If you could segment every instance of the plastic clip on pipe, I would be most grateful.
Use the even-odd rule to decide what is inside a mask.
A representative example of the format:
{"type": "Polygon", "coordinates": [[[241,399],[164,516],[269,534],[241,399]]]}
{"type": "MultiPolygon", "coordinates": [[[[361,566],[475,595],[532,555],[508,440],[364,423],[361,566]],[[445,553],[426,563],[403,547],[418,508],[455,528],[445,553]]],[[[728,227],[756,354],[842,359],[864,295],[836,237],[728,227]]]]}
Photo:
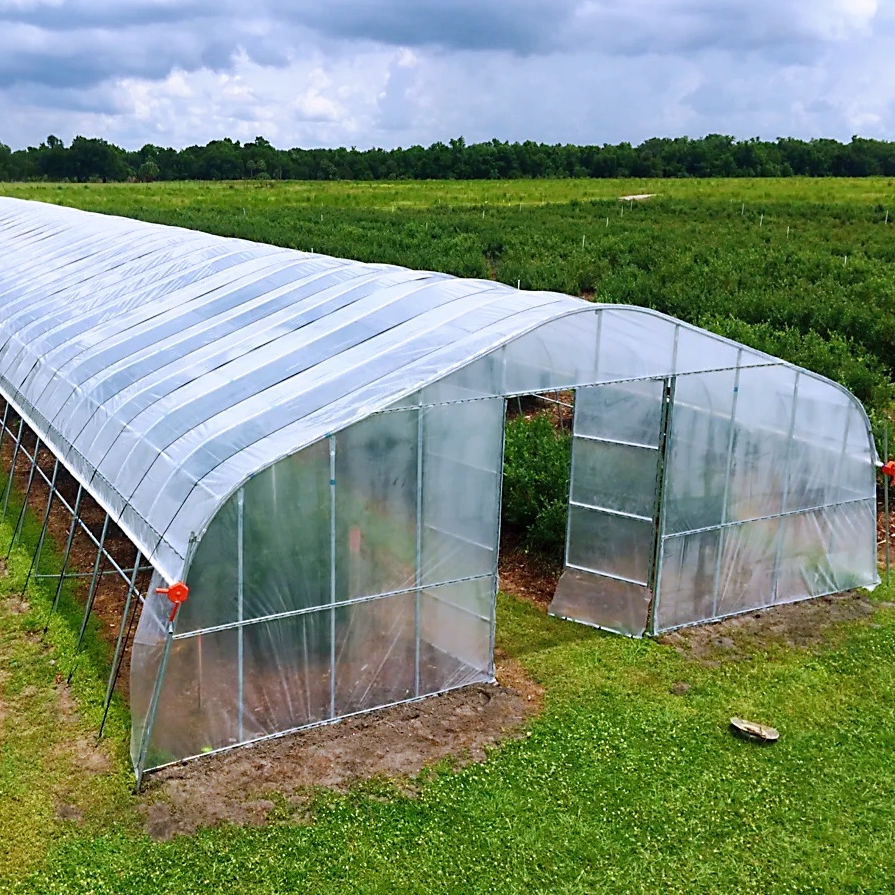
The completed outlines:
{"type": "Polygon", "coordinates": [[[157,593],[166,595],[173,605],[169,618],[169,623],[173,623],[180,606],[188,599],[189,593],[189,589],[183,582],[176,582],[168,587],[162,588],[157,588],[157,593]]]}
{"type": "Polygon", "coordinates": [[[880,470],[883,474],[889,476],[892,480],[895,484],[895,461],[889,461],[882,466],[880,470]]]}

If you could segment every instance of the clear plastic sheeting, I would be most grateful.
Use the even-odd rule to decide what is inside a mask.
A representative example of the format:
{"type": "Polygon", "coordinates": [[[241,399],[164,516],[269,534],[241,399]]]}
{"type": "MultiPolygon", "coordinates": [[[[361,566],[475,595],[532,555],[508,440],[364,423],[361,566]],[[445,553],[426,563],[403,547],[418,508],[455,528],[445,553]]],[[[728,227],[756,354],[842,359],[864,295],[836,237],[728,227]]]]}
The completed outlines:
{"type": "Polygon", "coordinates": [[[492,678],[506,397],[568,389],[576,392],[566,565],[551,613],[635,636],[875,582],[874,449],[866,415],[854,397],[824,378],[647,309],[605,305],[483,281],[338,259],[36,203],[0,198],[0,394],[133,542],[156,572],[136,633],[131,662],[132,754],[139,778],[146,769],[492,678]],[[154,589],[179,579],[189,584],[190,597],[172,620],[170,602],[154,589]]]}
{"type": "Polygon", "coordinates": [[[580,622],[611,631],[639,638],[646,632],[651,596],[650,588],[578,569],[566,568],[561,577],[549,611],[552,615],[580,622]]]}
{"type": "Polygon", "coordinates": [[[493,678],[492,647],[504,401],[487,399],[450,406],[424,406],[404,411],[377,414],[278,462],[250,480],[216,516],[196,550],[189,577],[190,597],[169,633],[157,612],[145,613],[138,630],[131,687],[134,711],[133,758],[138,764],[147,717],[154,717],[143,749],[147,768],[493,678]],[[153,711],[149,711],[168,636],[169,642],[163,685],[153,711]]]}

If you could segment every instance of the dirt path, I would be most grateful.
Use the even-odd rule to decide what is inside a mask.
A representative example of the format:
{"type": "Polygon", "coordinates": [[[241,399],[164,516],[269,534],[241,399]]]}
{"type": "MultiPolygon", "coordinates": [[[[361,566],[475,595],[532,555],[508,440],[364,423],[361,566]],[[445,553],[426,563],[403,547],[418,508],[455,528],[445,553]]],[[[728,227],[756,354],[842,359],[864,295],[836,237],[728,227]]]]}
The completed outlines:
{"type": "Polygon", "coordinates": [[[415,791],[414,776],[448,758],[456,766],[487,759],[489,749],[502,741],[523,735],[524,725],[542,706],[543,690],[529,680],[520,666],[504,658],[497,666],[498,684],[473,686],[439,696],[343,720],[336,723],[165,769],[147,778],[144,806],[147,832],[155,839],[166,839],[218,823],[259,824],[266,822],[275,808],[279,819],[302,819],[315,789],[323,788],[344,791],[357,782],[373,778],[387,778],[411,797],[415,791]]]}
{"type": "Polygon", "coordinates": [[[736,661],[752,657],[773,647],[794,648],[810,648],[829,643],[833,635],[833,630],[839,623],[867,620],[880,605],[890,605],[871,602],[865,595],[855,591],[778,606],[737,616],[718,622],[685,628],[660,636],[658,642],[672,647],[682,655],[708,667],[717,667],[724,661],[736,661]]]}

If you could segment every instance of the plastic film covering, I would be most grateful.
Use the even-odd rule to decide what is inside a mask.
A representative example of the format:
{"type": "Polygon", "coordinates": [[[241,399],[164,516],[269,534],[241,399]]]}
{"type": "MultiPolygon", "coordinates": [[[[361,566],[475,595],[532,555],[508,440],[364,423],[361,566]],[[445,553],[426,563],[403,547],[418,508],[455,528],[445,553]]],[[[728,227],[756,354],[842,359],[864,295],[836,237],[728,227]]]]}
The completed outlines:
{"type": "Polygon", "coordinates": [[[180,611],[175,635],[151,607],[140,623],[134,648],[132,753],[136,765],[168,636],[171,644],[147,746],[147,768],[492,678],[492,648],[504,402],[488,398],[451,407],[429,406],[375,415],[274,464],[236,493],[218,514],[197,547],[189,573],[190,598],[180,611]]]}
{"type": "Polygon", "coordinates": [[[654,629],[658,631],[859,586],[872,587],[878,582],[875,547],[875,451],[861,407],[846,393],[802,371],[778,365],[677,377],[669,431],[660,563],[654,629]]]}

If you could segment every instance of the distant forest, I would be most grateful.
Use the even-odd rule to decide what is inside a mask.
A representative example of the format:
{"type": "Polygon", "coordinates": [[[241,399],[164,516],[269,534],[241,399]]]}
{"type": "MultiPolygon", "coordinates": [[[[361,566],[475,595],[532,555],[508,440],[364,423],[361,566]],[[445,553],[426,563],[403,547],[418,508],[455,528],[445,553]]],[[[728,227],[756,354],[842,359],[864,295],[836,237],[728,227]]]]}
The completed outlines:
{"type": "Polygon", "coordinates": [[[543,178],[780,177],[789,176],[834,177],[895,176],[895,143],[854,137],[847,145],[831,139],[761,141],[757,138],[739,141],[730,136],[710,135],[704,138],[653,138],[636,146],[626,143],[599,146],[551,145],[529,141],[523,143],[491,142],[467,144],[463,138],[403,149],[277,149],[261,136],[248,144],[226,139],[178,150],[150,145],[131,152],[99,139],[76,136],[69,146],[53,135],[38,146],[15,151],[0,142],[0,180],[15,181],[41,180],[67,182],[276,179],[293,180],[437,180],[543,178]]]}

